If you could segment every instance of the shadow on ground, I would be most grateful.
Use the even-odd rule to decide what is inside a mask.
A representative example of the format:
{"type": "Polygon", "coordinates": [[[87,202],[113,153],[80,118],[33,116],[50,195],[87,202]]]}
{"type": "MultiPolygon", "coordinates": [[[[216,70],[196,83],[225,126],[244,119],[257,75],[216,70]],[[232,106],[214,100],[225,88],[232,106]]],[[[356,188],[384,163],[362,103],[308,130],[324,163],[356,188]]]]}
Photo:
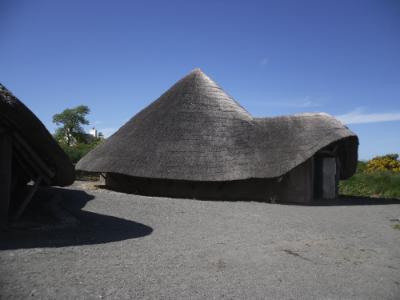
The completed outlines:
{"type": "Polygon", "coordinates": [[[43,247],[59,247],[85,245],[100,244],[142,237],[151,234],[153,230],[152,228],[143,224],[132,221],[82,210],[86,203],[95,198],[84,191],[58,188],[47,188],[39,191],[34,200],[20,221],[10,226],[6,229],[0,232],[0,250],[43,247]]]}
{"type": "Polygon", "coordinates": [[[311,204],[311,206],[344,206],[361,205],[359,206],[366,205],[383,205],[400,204],[400,199],[370,197],[350,196],[344,195],[340,195],[337,199],[329,200],[321,200],[314,202],[316,203],[311,204]]]}
{"type": "MultiPolygon", "coordinates": [[[[400,199],[389,198],[367,197],[356,196],[340,195],[337,199],[329,200],[316,200],[312,203],[308,203],[284,202],[277,202],[277,204],[285,205],[298,206],[337,206],[370,205],[383,205],[400,204],[400,199]]],[[[150,195],[146,193],[138,191],[134,192],[119,191],[118,189],[114,189],[108,186],[101,184],[95,184],[94,186],[99,189],[110,190],[115,191],[121,193],[126,193],[130,194],[154,197],[186,199],[194,199],[202,201],[234,202],[255,202],[270,203],[266,200],[254,199],[231,199],[217,198],[219,199],[205,197],[201,198],[186,198],[178,196],[170,195],[166,196],[154,194],[150,195]]]]}

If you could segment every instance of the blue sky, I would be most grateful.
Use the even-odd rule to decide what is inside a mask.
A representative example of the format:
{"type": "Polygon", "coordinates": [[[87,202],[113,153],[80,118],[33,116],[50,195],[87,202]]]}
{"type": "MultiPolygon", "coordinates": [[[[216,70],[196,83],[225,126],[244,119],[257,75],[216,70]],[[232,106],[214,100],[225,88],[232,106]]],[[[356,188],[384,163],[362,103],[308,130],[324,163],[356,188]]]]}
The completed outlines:
{"type": "Polygon", "coordinates": [[[198,66],[255,116],[272,116],[306,112],[325,112],[337,116],[346,123],[360,138],[360,159],[368,159],[375,155],[395,152],[400,153],[400,2],[395,0],[367,1],[170,1],[84,1],[0,0],[0,80],[40,118],[52,133],[55,128],[51,115],[83,103],[91,108],[90,120],[94,126],[108,135],[117,129],[131,117],[158,97],[176,81],[198,66]]]}

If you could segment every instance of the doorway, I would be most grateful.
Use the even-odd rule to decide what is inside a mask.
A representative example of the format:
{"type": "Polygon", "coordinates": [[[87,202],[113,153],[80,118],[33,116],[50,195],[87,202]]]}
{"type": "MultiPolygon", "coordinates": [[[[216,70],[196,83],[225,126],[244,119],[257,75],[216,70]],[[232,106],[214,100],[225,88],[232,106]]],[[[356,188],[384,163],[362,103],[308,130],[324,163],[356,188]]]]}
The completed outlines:
{"type": "Polygon", "coordinates": [[[336,157],[326,156],[316,156],[314,166],[314,195],[315,199],[336,199],[338,192],[338,180],[339,176],[337,167],[338,165],[336,157]]]}

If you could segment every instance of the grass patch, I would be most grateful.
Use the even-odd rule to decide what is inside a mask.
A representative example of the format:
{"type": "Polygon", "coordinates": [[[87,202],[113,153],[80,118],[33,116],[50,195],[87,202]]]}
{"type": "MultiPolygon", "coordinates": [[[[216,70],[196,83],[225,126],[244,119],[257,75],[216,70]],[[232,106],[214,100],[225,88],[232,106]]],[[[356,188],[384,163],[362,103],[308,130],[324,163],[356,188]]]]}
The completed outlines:
{"type": "Polygon", "coordinates": [[[76,180],[85,181],[98,181],[101,173],[94,172],[90,172],[78,170],[75,170],[75,174],[76,180]]]}
{"type": "Polygon", "coordinates": [[[91,150],[96,147],[97,143],[92,143],[90,144],[78,144],[73,146],[69,146],[64,144],[60,144],[61,147],[67,155],[71,161],[71,162],[75,164],[76,163],[91,150]]]}
{"type": "Polygon", "coordinates": [[[339,182],[339,193],[344,195],[361,196],[369,196],[387,198],[400,198],[400,173],[388,172],[365,173],[359,170],[354,176],[347,180],[339,182]]]}
{"type": "Polygon", "coordinates": [[[393,225],[393,228],[399,230],[400,230],[400,224],[397,224],[393,225]]]}

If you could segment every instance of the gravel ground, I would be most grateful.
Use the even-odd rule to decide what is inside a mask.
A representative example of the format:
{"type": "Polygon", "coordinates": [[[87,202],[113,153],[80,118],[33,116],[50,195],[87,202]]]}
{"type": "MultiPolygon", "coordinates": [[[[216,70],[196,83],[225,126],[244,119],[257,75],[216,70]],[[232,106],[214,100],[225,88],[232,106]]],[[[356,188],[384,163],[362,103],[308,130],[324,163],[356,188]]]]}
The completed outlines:
{"type": "Polygon", "coordinates": [[[68,189],[51,189],[50,194],[65,208],[56,210],[55,214],[61,221],[48,221],[40,226],[14,228],[0,233],[0,290],[2,299],[22,298],[61,299],[135,298],[148,299],[329,299],[400,299],[400,230],[394,228],[394,224],[399,224],[400,202],[376,199],[342,199],[338,202],[319,206],[280,205],[255,202],[231,202],[160,198],[125,194],[94,188],[88,183],[78,182],[68,189]]]}

